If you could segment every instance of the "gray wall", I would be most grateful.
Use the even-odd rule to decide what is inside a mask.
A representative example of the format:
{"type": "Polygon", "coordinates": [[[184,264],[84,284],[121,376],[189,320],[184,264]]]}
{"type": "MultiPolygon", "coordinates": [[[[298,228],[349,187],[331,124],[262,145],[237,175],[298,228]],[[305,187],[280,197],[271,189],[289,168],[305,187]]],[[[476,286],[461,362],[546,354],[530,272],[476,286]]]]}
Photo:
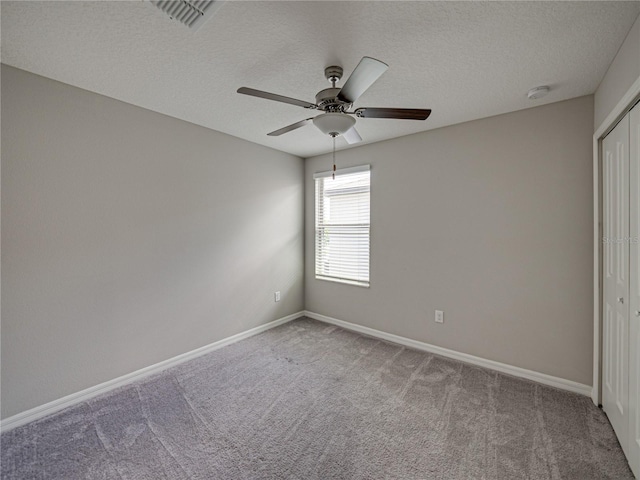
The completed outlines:
{"type": "Polygon", "coordinates": [[[2,66],[2,312],[1,377],[3,418],[133,371],[303,309],[303,159],[286,154],[12,68],[2,66]],[[281,290],[283,301],[274,304],[273,291],[281,290]]]}
{"type": "Polygon", "coordinates": [[[632,27],[597,90],[595,94],[594,111],[594,130],[598,129],[607,116],[621,99],[631,86],[640,76],[640,15],[632,27]]]}
{"type": "Polygon", "coordinates": [[[588,96],[337,152],[338,167],[372,164],[371,288],[367,289],[314,279],[314,196],[313,173],[330,169],[331,161],[328,155],[306,159],[306,248],[305,303],[307,310],[462,352],[590,385],[592,381],[593,302],[592,173],[593,96],[588,96]],[[445,310],[445,324],[434,324],[434,309],[445,310]]]}

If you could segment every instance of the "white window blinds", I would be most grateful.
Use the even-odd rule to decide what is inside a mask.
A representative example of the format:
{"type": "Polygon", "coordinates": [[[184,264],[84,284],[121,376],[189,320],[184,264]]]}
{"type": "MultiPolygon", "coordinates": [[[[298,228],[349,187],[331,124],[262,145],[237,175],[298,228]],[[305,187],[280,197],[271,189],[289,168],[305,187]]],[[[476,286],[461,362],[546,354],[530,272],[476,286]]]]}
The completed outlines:
{"type": "Polygon", "coordinates": [[[315,181],[315,265],[316,278],[369,287],[370,218],[370,169],[367,165],[358,167],[337,170],[334,179],[331,171],[314,175],[315,181]]]}

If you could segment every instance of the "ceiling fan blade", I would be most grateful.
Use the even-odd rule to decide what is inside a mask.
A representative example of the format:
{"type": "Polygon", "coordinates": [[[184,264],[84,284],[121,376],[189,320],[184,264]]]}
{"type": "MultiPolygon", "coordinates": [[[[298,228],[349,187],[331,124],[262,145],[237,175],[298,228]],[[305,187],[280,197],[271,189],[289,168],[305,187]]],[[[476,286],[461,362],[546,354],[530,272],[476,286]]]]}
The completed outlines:
{"type": "Polygon", "coordinates": [[[316,108],[317,105],[304,101],[284,96],[262,91],[246,87],[242,87],[237,90],[237,93],[253,96],[266,99],[294,105],[306,108],[316,108]]]}
{"type": "Polygon", "coordinates": [[[355,128],[355,127],[356,126],[352,127],[346,132],[343,135],[348,144],[353,144],[358,143],[362,141],[362,138],[355,128]]]}
{"type": "Polygon", "coordinates": [[[364,56],[345,83],[338,95],[339,99],[346,102],[353,103],[388,69],[388,65],[380,61],[370,57],[364,56]]]}
{"type": "Polygon", "coordinates": [[[393,108],[373,108],[363,107],[355,110],[355,116],[363,118],[377,118],[398,119],[421,120],[427,119],[431,113],[431,109],[415,109],[393,108]]]}
{"type": "Polygon", "coordinates": [[[304,126],[312,120],[312,118],[310,118],[295,123],[277,130],[269,133],[266,135],[271,136],[279,136],[285,133],[295,130],[304,126]]]}

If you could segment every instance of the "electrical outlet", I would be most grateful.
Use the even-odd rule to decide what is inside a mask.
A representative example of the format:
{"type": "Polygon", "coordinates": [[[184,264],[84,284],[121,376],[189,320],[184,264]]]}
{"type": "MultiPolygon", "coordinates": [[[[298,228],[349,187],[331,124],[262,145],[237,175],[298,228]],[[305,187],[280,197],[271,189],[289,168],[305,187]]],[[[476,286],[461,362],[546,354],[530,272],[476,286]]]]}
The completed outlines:
{"type": "Polygon", "coordinates": [[[436,310],[435,313],[435,322],[438,323],[444,323],[444,312],[439,310],[436,310]]]}
{"type": "Polygon", "coordinates": [[[274,300],[275,302],[279,302],[281,298],[281,294],[280,291],[278,291],[274,293],[274,300]]]}

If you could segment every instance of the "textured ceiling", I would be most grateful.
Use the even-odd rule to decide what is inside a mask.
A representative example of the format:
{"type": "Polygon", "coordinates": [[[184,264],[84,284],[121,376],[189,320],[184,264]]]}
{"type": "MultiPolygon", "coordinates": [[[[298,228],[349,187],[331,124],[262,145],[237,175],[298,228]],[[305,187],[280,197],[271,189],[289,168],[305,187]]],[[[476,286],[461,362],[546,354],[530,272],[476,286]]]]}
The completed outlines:
{"type": "MultiPolygon", "coordinates": [[[[345,67],[345,79],[363,55],[372,56],[390,64],[389,70],[356,102],[356,107],[433,108],[432,116],[426,121],[358,119],[357,126],[365,144],[372,142],[593,93],[640,10],[640,2],[403,2],[228,1],[195,33],[168,18],[148,2],[1,1],[2,62],[79,87],[306,158],[330,150],[331,141],[311,125],[279,137],[268,137],[266,133],[316,114],[301,108],[237,94],[237,87],[246,86],[314,102],[315,92],[330,86],[323,76],[324,67],[335,64],[345,67]],[[552,86],[550,95],[533,103],[525,97],[528,89],[543,84],[552,86]]],[[[347,148],[343,139],[339,139],[338,148],[347,148]]]]}

